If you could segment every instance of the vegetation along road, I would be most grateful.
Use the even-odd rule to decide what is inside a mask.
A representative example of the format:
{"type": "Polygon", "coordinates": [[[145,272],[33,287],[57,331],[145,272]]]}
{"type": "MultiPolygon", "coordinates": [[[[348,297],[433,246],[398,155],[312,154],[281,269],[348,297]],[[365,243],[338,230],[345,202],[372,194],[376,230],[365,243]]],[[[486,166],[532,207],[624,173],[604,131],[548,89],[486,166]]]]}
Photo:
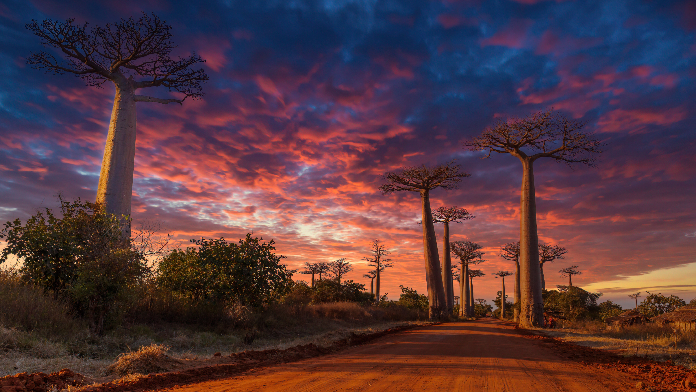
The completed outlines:
{"type": "Polygon", "coordinates": [[[560,356],[554,348],[524,336],[511,326],[492,319],[484,319],[476,322],[440,324],[387,336],[363,345],[350,348],[334,354],[255,370],[235,377],[173,388],[175,392],[194,391],[329,391],[344,390],[367,391],[610,391],[635,390],[635,380],[622,373],[591,368],[560,356]]]}

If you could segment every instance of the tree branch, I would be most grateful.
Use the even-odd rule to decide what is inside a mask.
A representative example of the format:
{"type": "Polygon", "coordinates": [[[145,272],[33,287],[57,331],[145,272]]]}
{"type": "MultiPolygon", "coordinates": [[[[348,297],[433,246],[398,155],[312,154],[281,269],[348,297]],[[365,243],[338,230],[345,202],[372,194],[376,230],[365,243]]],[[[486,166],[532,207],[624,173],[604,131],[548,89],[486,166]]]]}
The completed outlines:
{"type": "Polygon", "coordinates": [[[164,99],[141,95],[136,95],[135,97],[135,101],[138,102],[155,102],[163,104],[176,103],[182,104],[185,98],[180,100],[178,99],[164,99]]]}

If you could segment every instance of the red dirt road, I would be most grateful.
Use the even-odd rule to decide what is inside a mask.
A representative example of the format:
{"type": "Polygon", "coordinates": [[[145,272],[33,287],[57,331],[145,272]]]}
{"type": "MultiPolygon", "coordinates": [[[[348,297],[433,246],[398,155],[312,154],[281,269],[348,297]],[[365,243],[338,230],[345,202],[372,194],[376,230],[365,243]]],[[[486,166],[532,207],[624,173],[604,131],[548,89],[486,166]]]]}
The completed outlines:
{"type": "Polygon", "coordinates": [[[440,324],[383,337],[366,344],[346,349],[334,354],[253,370],[234,377],[178,387],[170,390],[177,392],[200,391],[214,392],[231,391],[380,391],[504,391],[508,392],[557,391],[635,391],[636,379],[616,371],[591,368],[561,357],[554,349],[533,339],[525,338],[511,326],[492,320],[481,320],[476,322],[440,324]]]}

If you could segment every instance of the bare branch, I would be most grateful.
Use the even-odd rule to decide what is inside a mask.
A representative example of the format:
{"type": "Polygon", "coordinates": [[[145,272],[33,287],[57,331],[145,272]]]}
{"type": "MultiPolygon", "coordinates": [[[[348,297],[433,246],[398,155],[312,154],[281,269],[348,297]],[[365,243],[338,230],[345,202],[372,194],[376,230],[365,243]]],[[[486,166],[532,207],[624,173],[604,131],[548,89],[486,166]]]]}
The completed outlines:
{"type": "Polygon", "coordinates": [[[460,223],[465,220],[473,219],[475,216],[469,214],[469,213],[466,209],[455,207],[440,207],[432,213],[433,215],[433,222],[437,222],[441,223],[448,222],[460,223]]]}
{"type": "Polygon", "coordinates": [[[176,103],[182,104],[184,100],[184,99],[178,100],[180,99],[164,99],[147,96],[140,95],[136,95],[135,97],[135,101],[138,102],[155,102],[163,104],[176,103]]]}
{"type": "Polygon", "coordinates": [[[389,182],[379,187],[383,194],[402,191],[428,191],[439,187],[445,189],[456,189],[457,185],[462,179],[471,175],[460,171],[460,166],[452,161],[446,164],[438,165],[434,167],[427,167],[424,165],[417,167],[411,167],[405,168],[398,172],[387,172],[384,177],[389,182]]]}

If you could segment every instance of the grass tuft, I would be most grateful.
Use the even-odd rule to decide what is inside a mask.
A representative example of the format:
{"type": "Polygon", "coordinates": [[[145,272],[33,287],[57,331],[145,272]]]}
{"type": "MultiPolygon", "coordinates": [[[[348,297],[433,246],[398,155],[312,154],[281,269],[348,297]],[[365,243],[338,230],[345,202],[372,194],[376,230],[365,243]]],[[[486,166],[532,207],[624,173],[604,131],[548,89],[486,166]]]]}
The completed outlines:
{"type": "Polygon", "coordinates": [[[163,345],[151,344],[152,345],[140,347],[137,351],[120,354],[115,362],[107,368],[107,373],[112,374],[116,374],[120,376],[155,373],[169,371],[175,368],[181,362],[168,356],[169,347],[163,345]]]}

